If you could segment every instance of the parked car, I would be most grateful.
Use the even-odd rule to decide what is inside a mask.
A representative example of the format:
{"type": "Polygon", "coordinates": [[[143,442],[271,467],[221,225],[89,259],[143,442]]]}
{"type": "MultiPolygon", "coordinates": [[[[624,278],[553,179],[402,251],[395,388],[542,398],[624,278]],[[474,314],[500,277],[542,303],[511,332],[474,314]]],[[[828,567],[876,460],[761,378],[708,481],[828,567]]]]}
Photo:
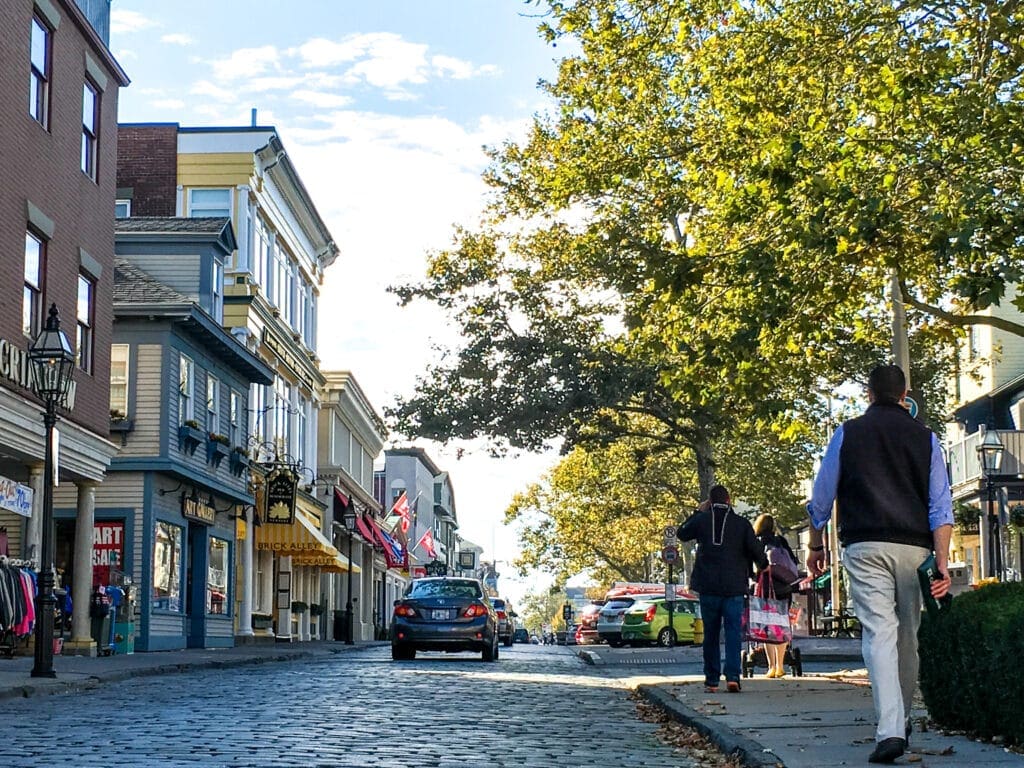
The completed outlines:
{"type": "Polygon", "coordinates": [[[526,644],[530,643],[530,636],[528,630],[524,628],[516,628],[513,634],[513,642],[517,643],[526,644]]]}
{"type": "Polygon", "coordinates": [[[694,639],[694,622],[696,618],[699,604],[697,600],[689,599],[677,599],[673,608],[672,627],[669,626],[669,616],[667,601],[663,598],[648,597],[639,600],[625,612],[621,629],[621,637],[623,642],[631,645],[654,644],[665,647],[678,643],[692,643],[694,639]]]}
{"type": "Polygon", "coordinates": [[[637,600],[637,596],[623,595],[609,598],[605,604],[601,607],[596,624],[597,633],[600,640],[607,643],[614,648],[621,647],[623,643],[621,633],[622,624],[625,613],[637,600]]]}
{"type": "Polygon", "coordinates": [[[513,639],[515,628],[515,620],[516,615],[509,604],[503,598],[491,598],[491,602],[497,614],[498,622],[498,631],[499,641],[503,643],[506,647],[510,647],[513,643],[513,639]]]}
{"type": "Polygon", "coordinates": [[[579,628],[577,632],[577,642],[580,644],[595,644],[600,642],[597,630],[598,615],[605,602],[604,600],[599,600],[586,605],[580,610],[579,617],[579,628]]]}
{"type": "Polygon", "coordinates": [[[418,650],[436,650],[449,652],[468,651],[480,652],[483,661],[496,661],[498,657],[498,619],[496,610],[486,596],[479,580],[469,578],[447,577],[430,577],[413,580],[404,597],[396,601],[390,631],[392,660],[413,660],[418,650]]]}

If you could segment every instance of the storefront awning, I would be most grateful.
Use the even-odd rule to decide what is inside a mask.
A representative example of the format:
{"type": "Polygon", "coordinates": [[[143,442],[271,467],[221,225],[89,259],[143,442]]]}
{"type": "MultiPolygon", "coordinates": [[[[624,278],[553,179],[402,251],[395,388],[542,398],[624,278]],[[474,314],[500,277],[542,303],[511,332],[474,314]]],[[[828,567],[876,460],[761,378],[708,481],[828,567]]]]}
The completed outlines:
{"type": "MultiPolygon", "coordinates": [[[[318,566],[329,572],[349,572],[349,562],[305,516],[296,513],[293,523],[288,525],[267,522],[255,529],[257,549],[261,551],[273,551],[279,554],[294,557],[293,564],[304,566],[318,566]]],[[[350,569],[354,573],[360,573],[360,568],[353,564],[350,569]]]]}

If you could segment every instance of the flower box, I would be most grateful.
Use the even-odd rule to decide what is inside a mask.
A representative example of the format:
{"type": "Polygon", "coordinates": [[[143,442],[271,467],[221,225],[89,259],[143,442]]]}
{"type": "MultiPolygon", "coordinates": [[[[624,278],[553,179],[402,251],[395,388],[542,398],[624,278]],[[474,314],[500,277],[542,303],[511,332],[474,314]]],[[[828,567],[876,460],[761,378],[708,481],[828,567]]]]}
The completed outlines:
{"type": "Polygon", "coordinates": [[[178,434],[180,451],[181,450],[189,455],[194,455],[196,449],[205,439],[205,433],[201,430],[188,424],[183,424],[179,426],[178,434]]]}
{"type": "Polygon", "coordinates": [[[231,449],[228,444],[211,435],[207,442],[207,462],[217,468],[223,459],[229,455],[231,449]]]}
{"type": "Polygon", "coordinates": [[[232,474],[236,476],[240,476],[251,467],[251,461],[247,454],[236,449],[233,449],[230,454],[229,466],[232,474]]]}

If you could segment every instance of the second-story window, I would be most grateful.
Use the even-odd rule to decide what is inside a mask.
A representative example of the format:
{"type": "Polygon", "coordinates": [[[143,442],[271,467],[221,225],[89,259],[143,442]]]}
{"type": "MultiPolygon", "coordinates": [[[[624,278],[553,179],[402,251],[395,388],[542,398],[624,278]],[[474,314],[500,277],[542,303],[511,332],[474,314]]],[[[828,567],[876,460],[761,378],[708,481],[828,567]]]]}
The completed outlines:
{"type": "Polygon", "coordinates": [[[243,437],[242,425],[244,420],[243,405],[243,400],[240,393],[231,389],[230,396],[230,429],[229,438],[233,446],[245,446],[245,441],[243,437]]]}
{"type": "Polygon", "coordinates": [[[30,59],[31,67],[29,108],[31,116],[45,128],[49,128],[49,104],[51,73],[51,29],[38,17],[33,17],[30,36],[30,59]]]}
{"type": "Polygon", "coordinates": [[[87,176],[95,181],[97,177],[98,133],[100,96],[99,91],[93,83],[87,79],[83,87],[82,126],[81,169],[87,176]]]}
{"type": "Polygon", "coordinates": [[[95,312],[95,282],[85,274],[80,273],[78,278],[77,317],[77,332],[76,337],[77,361],[78,367],[84,371],[91,373],[93,369],[94,334],[93,332],[95,312]]]}
{"type": "Polygon", "coordinates": [[[206,411],[206,428],[209,434],[220,434],[220,382],[213,376],[207,374],[206,411]]]}
{"type": "Polygon", "coordinates": [[[120,198],[115,201],[115,218],[120,219],[131,218],[131,199],[122,199],[120,198]]]}
{"type": "Polygon", "coordinates": [[[212,268],[211,281],[211,313],[215,320],[221,322],[223,318],[223,295],[224,267],[219,261],[214,260],[212,268]]]}
{"type": "Polygon", "coordinates": [[[179,361],[179,393],[178,397],[179,411],[179,425],[194,418],[194,370],[193,361],[185,355],[181,355],[179,361]]]}
{"type": "Polygon", "coordinates": [[[189,217],[231,217],[231,189],[196,188],[189,190],[189,217]]]}
{"type": "Polygon", "coordinates": [[[110,390],[110,414],[112,419],[126,419],[129,412],[129,344],[111,344],[110,390]]]}
{"type": "Polygon", "coordinates": [[[303,466],[307,465],[307,403],[305,397],[299,396],[298,401],[296,448],[297,459],[303,466]]]}
{"type": "Polygon", "coordinates": [[[45,251],[45,242],[31,232],[26,232],[25,241],[24,287],[23,300],[23,333],[33,339],[39,334],[41,329],[42,307],[42,280],[45,251]]]}

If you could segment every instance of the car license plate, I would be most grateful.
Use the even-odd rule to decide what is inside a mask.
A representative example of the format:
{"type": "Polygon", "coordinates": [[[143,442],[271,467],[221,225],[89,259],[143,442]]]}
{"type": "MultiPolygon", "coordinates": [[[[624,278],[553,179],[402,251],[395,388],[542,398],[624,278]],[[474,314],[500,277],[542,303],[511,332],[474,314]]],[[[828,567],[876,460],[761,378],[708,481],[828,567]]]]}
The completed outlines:
{"type": "Polygon", "coordinates": [[[438,621],[447,620],[449,617],[449,611],[446,609],[436,609],[432,611],[432,620],[438,621]]]}

